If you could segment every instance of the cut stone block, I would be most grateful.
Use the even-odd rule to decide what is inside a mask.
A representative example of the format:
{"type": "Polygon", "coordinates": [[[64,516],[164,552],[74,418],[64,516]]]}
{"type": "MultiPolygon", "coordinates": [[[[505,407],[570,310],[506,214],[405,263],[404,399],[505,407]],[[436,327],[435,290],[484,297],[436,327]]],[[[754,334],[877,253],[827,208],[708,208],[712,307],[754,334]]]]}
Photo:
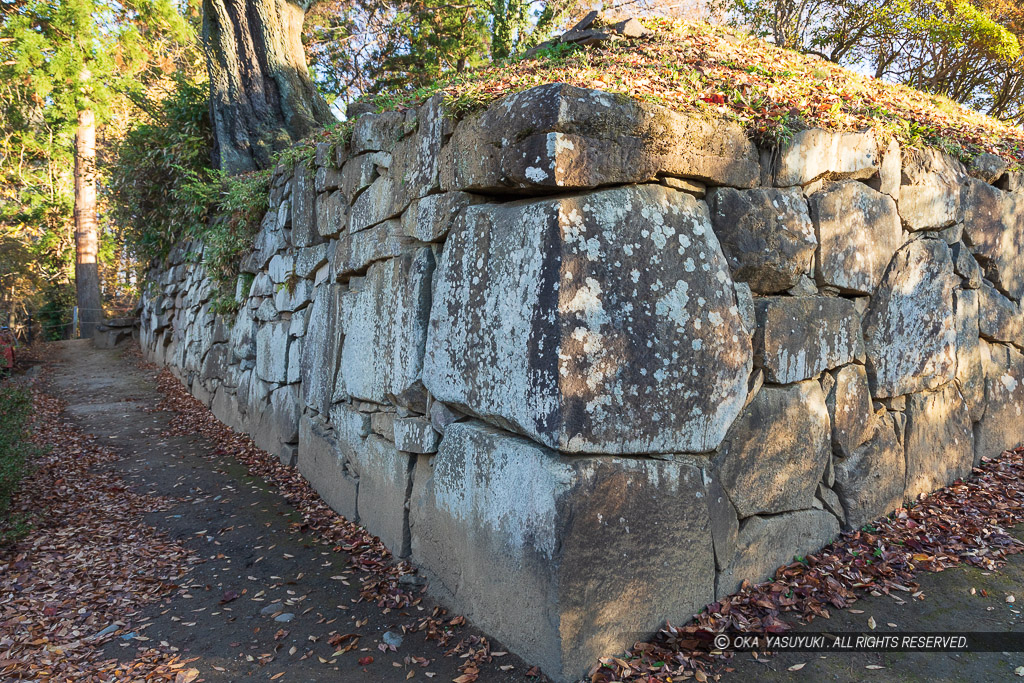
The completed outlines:
{"type": "Polygon", "coordinates": [[[904,226],[911,231],[941,229],[953,224],[957,220],[960,203],[960,187],[966,178],[962,165],[945,154],[930,148],[923,149],[907,148],[902,153],[903,169],[898,208],[904,226]]]}
{"type": "Polygon", "coordinates": [[[339,450],[333,429],[324,420],[306,415],[301,418],[297,467],[302,476],[310,483],[327,505],[350,521],[358,522],[357,507],[358,480],[351,475],[339,450]]]}
{"type": "Polygon", "coordinates": [[[776,568],[795,562],[797,557],[802,557],[816,552],[829,543],[838,535],[840,528],[837,518],[825,510],[809,509],[765,517],[754,516],[741,523],[737,541],[738,552],[729,568],[719,573],[717,580],[716,597],[723,597],[737,591],[744,580],[755,584],[773,578],[776,568]]]}
{"type": "Polygon", "coordinates": [[[326,416],[330,408],[341,351],[342,329],[340,322],[340,303],[342,286],[326,283],[318,287],[312,305],[300,361],[300,375],[304,404],[326,416]]]}
{"type": "Polygon", "coordinates": [[[283,383],[287,381],[289,324],[288,320],[263,324],[256,333],[256,373],[260,379],[270,382],[283,383]]]}
{"type": "Polygon", "coordinates": [[[849,457],[859,447],[865,443],[875,430],[874,415],[866,370],[862,365],[850,364],[833,373],[835,383],[827,395],[826,402],[831,421],[832,435],[831,443],[834,452],[841,457],[849,457]]]}
{"type": "Polygon", "coordinates": [[[1020,348],[1024,347],[1024,315],[1021,311],[1019,305],[1011,301],[995,290],[992,286],[985,282],[978,291],[979,319],[979,329],[981,337],[992,342],[1003,342],[1012,344],[1020,348]]]}
{"type": "Polygon", "coordinates": [[[370,435],[353,463],[359,479],[359,495],[357,499],[357,510],[360,523],[371,533],[379,537],[386,547],[397,557],[407,557],[410,552],[410,542],[407,500],[412,488],[414,456],[399,452],[393,444],[375,435],[370,435]]]}
{"type": "Polygon", "coordinates": [[[979,180],[971,179],[964,186],[961,200],[963,207],[964,238],[983,267],[986,276],[1002,291],[1015,300],[1020,300],[1024,292],[1024,197],[1003,192],[979,180]]]}
{"type": "Polygon", "coordinates": [[[441,436],[433,428],[429,419],[425,417],[420,416],[416,417],[396,417],[394,424],[394,433],[395,445],[400,451],[425,454],[435,453],[441,436]]]}
{"type": "Polygon", "coordinates": [[[802,274],[809,272],[811,262],[817,243],[805,200],[800,190],[758,189],[740,191],[728,187],[714,191],[710,201],[711,215],[715,233],[720,241],[735,280],[748,283],[753,291],[764,294],[781,292],[794,286],[802,274]]]}
{"type": "Polygon", "coordinates": [[[894,200],[887,195],[876,192],[861,182],[849,181],[831,186],[810,196],[810,210],[819,243],[816,262],[817,274],[820,282],[838,288],[841,292],[872,294],[877,287],[893,255],[902,243],[902,229],[894,200]]]}
{"type": "Polygon", "coordinates": [[[903,449],[897,437],[896,428],[892,416],[882,411],[874,421],[874,435],[849,457],[834,459],[835,483],[833,488],[839,497],[845,513],[845,529],[856,529],[902,506],[904,495],[906,466],[903,449]]]}
{"type": "Polygon", "coordinates": [[[876,139],[872,133],[847,133],[831,132],[820,129],[808,129],[799,132],[780,150],[774,165],[768,167],[769,176],[768,183],[779,187],[803,186],[825,175],[857,179],[868,178],[876,174],[881,160],[876,139]]]}
{"type": "Polygon", "coordinates": [[[750,348],[725,260],[710,226],[706,207],[689,195],[657,185],[642,185],[540,201],[467,207],[445,247],[435,285],[424,377],[427,388],[438,399],[565,452],[623,453],[706,452],[716,447],[744,402],[751,365],[750,348]]]}
{"type": "Polygon", "coordinates": [[[825,370],[844,365],[865,355],[859,317],[852,302],[838,297],[762,297],[754,300],[758,327],[753,340],[756,366],[764,368],[768,381],[785,384],[815,377],[825,370]]]}
{"type": "Polygon", "coordinates": [[[972,426],[967,406],[955,385],[951,383],[937,391],[908,395],[906,414],[907,418],[905,442],[906,466],[906,500],[915,500],[921,495],[945,486],[970,474],[974,458],[972,426]]]}
{"type": "Polygon", "coordinates": [[[891,397],[937,388],[954,378],[956,366],[956,335],[953,306],[953,288],[956,282],[949,249],[943,242],[933,239],[918,239],[907,244],[898,251],[867,311],[864,322],[864,333],[867,349],[867,368],[875,398],[891,397]]]}
{"type": "Polygon", "coordinates": [[[979,462],[981,457],[996,458],[1005,450],[1013,448],[1024,443],[1024,356],[1015,348],[1000,344],[986,344],[987,354],[983,353],[985,364],[985,411],[980,421],[976,423],[974,431],[975,443],[975,463],[979,462]]]}
{"type": "Polygon", "coordinates": [[[956,290],[955,294],[955,313],[957,348],[957,368],[955,377],[968,408],[973,423],[979,420],[984,411],[984,378],[979,327],[979,301],[978,290],[956,290]]]}
{"type": "Polygon", "coordinates": [[[558,681],[571,681],[582,677],[602,653],[623,651],[641,635],[655,632],[666,620],[683,622],[713,599],[714,559],[701,469],[688,459],[672,460],[604,458],[565,458],[536,444],[475,422],[450,424],[431,469],[417,465],[411,509],[412,551],[430,582],[427,590],[558,681]]]}
{"type": "Polygon", "coordinates": [[[519,192],[532,189],[579,189],[655,180],[661,174],[685,177],[720,185],[747,188],[757,185],[760,172],[757,150],[740,126],[725,121],[713,122],[607,92],[552,83],[507,96],[481,114],[461,121],[441,155],[441,183],[444,190],[499,192],[519,192]]]}
{"type": "Polygon", "coordinates": [[[371,264],[364,279],[350,283],[350,290],[342,297],[342,325],[345,335],[342,351],[340,377],[347,395],[378,403],[395,402],[425,411],[426,396],[422,381],[423,356],[427,333],[427,322],[430,309],[431,282],[434,271],[434,259],[430,248],[416,248],[397,258],[371,264]]]}
{"type": "Polygon", "coordinates": [[[829,419],[824,395],[818,382],[812,380],[784,387],[764,386],[739,416],[727,434],[715,463],[720,481],[741,518],[759,514],[773,514],[810,507],[830,453],[829,419]]]}

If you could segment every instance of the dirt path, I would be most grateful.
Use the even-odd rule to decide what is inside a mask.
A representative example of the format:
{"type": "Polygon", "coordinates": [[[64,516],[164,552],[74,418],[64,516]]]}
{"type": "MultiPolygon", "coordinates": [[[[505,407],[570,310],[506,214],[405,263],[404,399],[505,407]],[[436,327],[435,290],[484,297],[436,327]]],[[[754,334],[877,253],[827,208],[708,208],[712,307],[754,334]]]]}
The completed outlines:
{"type": "MultiPolygon", "coordinates": [[[[401,626],[433,612],[435,605],[427,600],[407,610],[390,612],[358,600],[361,574],[349,567],[349,555],[298,529],[299,513],[263,481],[248,475],[246,468],[232,458],[213,454],[211,444],[200,436],[168,436],[164,433],[173,415],[156,407],[160,399],[151,372],[142,371],[120,351],[97,351],[87,342],[56,343],[50,360],[49,389],[67,402],[66,411],[80,428],[121,453],[122,459],[109,466],[142,493],[175,497],[180,501],[172,510],[148,515],[146,521],[200,555],[204,560],[189,573],[181,590],[164,604],[148,611],[149,624],[136,631],[141,640],[117,638],[107,645],[105,655],[129,660],[139,646],[162,642],[197,660],[191,664],[205,681],[273,680],[280,681],[398,681],[431,679],[448,682],[460,675],[458,657],[445,657],[443,649],[420,633],[402,634],[401,626]],[[359,635],[359,647],[337,655],[352,639],[337,640],[348,633],[359,635]],[[282,615],[265,614],[275,602],[281,605],[282,615]],[[390,643],[402,642],[393,649],[382,645],[387,632],[390,643]]],[[[480,681],[522,680],[529,667],[511,655],[504,655],[480,671],[480,681]]],[[[468,628],[459,637],[473,635],[468,628]]]]}

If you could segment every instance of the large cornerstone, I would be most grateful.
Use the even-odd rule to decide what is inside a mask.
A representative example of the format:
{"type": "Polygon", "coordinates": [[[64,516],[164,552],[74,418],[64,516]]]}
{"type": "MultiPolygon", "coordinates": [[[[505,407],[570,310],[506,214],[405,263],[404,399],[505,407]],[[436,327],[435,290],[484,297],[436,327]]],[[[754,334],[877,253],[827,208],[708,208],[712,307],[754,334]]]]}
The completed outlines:
{"type": "Polygon", "coordinates": [[[959,161],[934,150],[905,148],[867,132],[801,131],[778,150],[759,150],[734,123],[716,123],[607,93],[552,83],[513,95],[455,123],[438,96],[408,111],[362,115],[345,147],[318,146],[315,164],[276,169],[266,215],[237,282],[237,315],[215,315],[200,243],[181,245],[149,275],[141,306],[143,348],[148,357],[169,367],[219,418],[299,470],[329,505],[380,537],[397,556],[410,558],[428,580],[429,591],[558,681],[576,680],[603,655],[615,654],[668,621],[683,623],[707,604],[854,529],[970,472],[975,463],[1024,442],[1024,182],[995,157],[982,167],[1003,169],[976,179],[959,161]]]}

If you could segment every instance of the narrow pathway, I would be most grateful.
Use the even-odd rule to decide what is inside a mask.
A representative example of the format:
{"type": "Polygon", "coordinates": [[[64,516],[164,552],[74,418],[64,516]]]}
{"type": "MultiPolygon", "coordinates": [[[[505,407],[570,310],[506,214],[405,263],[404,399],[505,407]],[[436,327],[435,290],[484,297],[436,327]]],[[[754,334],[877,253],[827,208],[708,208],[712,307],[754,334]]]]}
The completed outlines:
{"type": "MultiPolygon", "coordinates": [[[[349,566],[349,556],[303,530],[299,513],[263,481],[249,475],[246,468],[232,458],[216,454],[211,443],[201,436],[170,436],[164,433],[173,415],[156,407],[160,400],[152,372],[140,368],[121,348],[114,351],[96,350],[87,342],[56,343],[50,357],[49,390],[67,402],[66,411],[80,428],[121,453],[122,459],[108,465],[141,493],[174,497],[180,502],[170,511],[149,514],[146,521],[203,557],[173,597],[149,611],[147,623],[136,629],[137,638],[116,638],[107,645],[105,655],[130,660],[138,646],[160,643],[198,660],[190,663],[205,681],[271,680],[280,681],[359,681],[452,680],[461,676],[459,655],[444,657],[445,650],[419,632],[403,634],[401,627],[433,613],[436,606],[428,600],[402,611],[389,611],[359,600],[360,572],[349,566]]],[[[529,666],[508,653],[497,657],[478,673],[480,681],[523,681],[529,666]]],[[[453,644],[476,633],[463,627],[453,644]]]]}

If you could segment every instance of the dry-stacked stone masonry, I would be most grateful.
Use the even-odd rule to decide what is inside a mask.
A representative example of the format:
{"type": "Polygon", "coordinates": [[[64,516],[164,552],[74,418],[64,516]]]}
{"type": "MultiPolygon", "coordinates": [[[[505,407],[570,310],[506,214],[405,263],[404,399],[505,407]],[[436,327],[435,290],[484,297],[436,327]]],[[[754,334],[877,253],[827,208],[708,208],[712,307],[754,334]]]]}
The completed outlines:
{"type": "Polygon", "coordinates": [[[969,169],[942,153],[881,144],[871,133],[802,132],[780,150],[758,150],[741,129],[601,92],[552,83],[510,96],[454,125],[437,97],[412,111],[362,115],[347,149],[319,148],[315,168],[278,169],[263,224],[238,285],[238,319],[226,321],[210,312],[211,286],[196,258],[203,245],[184,245],[156,272],[142,306],[142,341],[148,356],[168,365],[225,422],[298,467],[328,503],[422,567],[433,593],[559,681],[578,677],[601,655],[621,650],[668,619],[679,623],[746,579],[764,580],[780,565],[971,471],[972,463],[1024,441],[1024,182],[994,157],[982,157],[969,169]]]}

